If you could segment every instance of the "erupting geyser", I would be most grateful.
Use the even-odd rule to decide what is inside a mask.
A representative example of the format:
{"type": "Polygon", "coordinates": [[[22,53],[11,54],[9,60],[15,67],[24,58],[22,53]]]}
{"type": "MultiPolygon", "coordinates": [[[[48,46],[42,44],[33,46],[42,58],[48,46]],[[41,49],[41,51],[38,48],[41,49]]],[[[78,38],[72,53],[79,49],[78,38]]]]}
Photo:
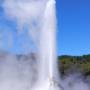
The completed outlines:
{"type": "Polygon", "coordinates": [[[40,34],[41,32],[40,43],[40,61],[41,59],[40,64],[40,75],[39,79],[40,77],[39,82],[41,86],[42,82],[46,82],[42,85],[43,87],[41,88],[40,86],[41,90],[59,90],[61,89],[57,86],[59,85],[55,86],[55,83],[59,84],[58,83],[57,79],[58,80],[57,64],[56,53],[56,49],[55,51],[56,47],[55,49],[56,45],[55,46],[56,42],[56,18],[55,5],[55,1],[53,0],[49,0],[46,5],[43,17],[43,23],[42,27],[43,26],[41,31],[40,34]],[[54,80],[55,78],[55,82],[54,80]],[[45,85],[47,86],[44,86],[45,85]]]}
{"type": "MultiPolygon", "coordinates": [[[[0,90],[61,90],[61,88],[59,84],[59,79],[57,67],[56,48],[56,17],[55,0],[5,0],[2,6],[3,6],[5,13],[9,18],[10,19],[15,20],[16,18],[17,24],[17,30],[18,30],[17,34],[20,35],[21,35],[24,29],[24,28],[22,27],[27,26],[29,35],[28,41],[30,39],[36,47],[33,49],[35,53],[34,54],[26,55],[16,56],[18,55],[3,54],[1,53],[2,58],[0,57],[0,79],[0,90]],[[6,59],[3,61],[1,60],[6,59]],[[32,57],[34,57],[34,58],[30,58],[32,57]],[[29,56],[31,55],[31,57],[29,56]],[[35,56],[36,54],[36,58],[35,56]]],[[[30,52],[32,52],[31,50],[30,52]]]]}

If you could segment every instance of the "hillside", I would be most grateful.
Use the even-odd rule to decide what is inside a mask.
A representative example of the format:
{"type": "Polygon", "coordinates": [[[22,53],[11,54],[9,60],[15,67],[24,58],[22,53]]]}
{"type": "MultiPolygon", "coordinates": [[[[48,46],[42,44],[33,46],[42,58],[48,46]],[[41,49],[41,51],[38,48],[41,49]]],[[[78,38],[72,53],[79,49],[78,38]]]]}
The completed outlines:
{"type": "Polygon", "coordinates": [[[84,75],[85,76],[89,76],[90,74],[90,54],[86,55],[80,56],[72,56],[66,55],[60,56],[58,57],[59,61],[59,70],[61,73],[61,75],[67,75],[73,73],[80,73],[84,75]]]}

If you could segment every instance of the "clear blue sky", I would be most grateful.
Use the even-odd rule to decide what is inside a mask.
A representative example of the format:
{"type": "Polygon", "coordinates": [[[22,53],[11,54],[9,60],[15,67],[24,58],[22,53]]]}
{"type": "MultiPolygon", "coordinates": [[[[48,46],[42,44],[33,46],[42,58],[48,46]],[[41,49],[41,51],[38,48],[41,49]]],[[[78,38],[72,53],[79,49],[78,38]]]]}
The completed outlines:
{"type": "MultiPolygon", "coordinates": [[[[90,0],[57,0],[57,18],[58,22],[57,35],[57,51],[58,55],[66,54],[71,55],[76,55],[89,54],[90,52],[90,42],[89,37],[90,39],[90,0]]],[[[1,7],[0,8],[0,31],[1,33],[3,29],[6,33],[7,33],[12,31],[12,32],[14,36],[13,39],[14,37],[14,47],[11,48],[11,52],[12,51],[17,52],[22,51],[21,48],[19,41],[19,40],[23,40],[22,39],[21,37],[17,42],[16,44],[16,40],[17,40],[15,33],[16,33],[13,27],[16,27],[15,26],[16,24],[11,21],[7,20],[3,14],[3,11],[1,7]],[[18,48],[18,49],[15,48],[19,47],[18,48]],[[8,28],[11,27],[12,27],[12,28],[8,28]],[[13,30],[11,29],[13,28],[13,30]]],[[[3,46],[0,47],[8,50],[10,49],[7,45],[6,46],[7,40],[6,35],[5,34],[3,39],[5,42],[3,46]]],[[[28,40],[26,37],[24,41],[28,41],[28,40]]],[[[0,0],[0,4],[1,2],[2,1],[4,0],[0,0]]],[[[28,45],[27,47],[29,47],[28,45]]]]}
{"type": "Polygon", "coordinates": [[[63,54],[78,55],[86,54],[90,54],[90,0],[57,0],[57,13],[58,19],[57,17],[58,21],[58,41],[57,39],[58,43],[58,51],[59,55],[63,54]]]}

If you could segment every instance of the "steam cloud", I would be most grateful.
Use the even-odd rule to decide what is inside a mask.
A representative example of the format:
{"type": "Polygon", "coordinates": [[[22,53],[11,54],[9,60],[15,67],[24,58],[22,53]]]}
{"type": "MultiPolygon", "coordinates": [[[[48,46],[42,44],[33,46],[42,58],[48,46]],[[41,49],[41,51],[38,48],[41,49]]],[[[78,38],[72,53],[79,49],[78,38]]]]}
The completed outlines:
{"type": "MultiPolygon", "coordinates": [[[[6,53],[0,53],[0,90],[31,90],[30,88],[33,83],[34,79],[37,79],[31,75],[35,75],[36,69],[37,68],[36,61],[32,66],[32,64],[34,61],[28,55],[20,56],[11,55],[6,53]],[[33,73],[30,73],[31,72],[33,73]]],[[[43,14],[45,10],[46,5],[48,1],[49,0],[4,0],[2,7],[3,7],[5,13],[9,19],[16,20],[17,20],[18,26],[18,33],[21,33],[23,31],[23,27],[26,23],[27,24],[29,28],[28,33],[29,31],[30,36],[32,36],[33,40],[37,41],[36,37],[38,30],[40,30],[42,27],[42,22],[43,14]],[[38,20],[38,24],[37,22],[38,20]]],[[[77,78],[79,77],[73,76],[72,75],[67,78],[63,80],[60,80],[62,85],[64,88],[64,90],[89,90],[90,87],[81,79],[77,78]]],[[[52,19],[50,24],[51,24],[52,23],[52,19]]],[[[11,41],[12,43],[12,40],[11,41]]]]}
{"type": "Polygon", "coordinates": [[[32,22],[37,21],[38,21],[39,24],[39,21],[43,20],[41,19],[44,12],[45,7],[47,0],[5,0],[2,6],[3,6],[5,12],[8,16],[8,17],[12,19],[16,19],[18,23],[18,29],[19,27],[18,31],[21,32],[20,30],[22,30],[22,28],[25,23],[30,24],[32,24],[32,22]]]}
{"type": "Polygon", "coordinates": [[[61,80],[61,84],[64,89],[65,90],[90,90],[90,79],[89,77],[88,81],[84,79],[82,74],[81,74],[73,73],[75,74],[70,74],[70,75],[61,80]]]}
{"type": "MultiPolygon", "coordinates": [[[[17,34],[20,34],[18,35],[22,34],[22,33],[24,30],[24,26],[27,26],[28,31],[27,29],[27,31],[30,37],[29,39],[31,38],[33,40],[34,44],[37,44],[38,40],[39,33],[42,27],[43,27],[42,24],[42,20],[43,16],[46,6],[46,4],[48,0],[4,0],[3,4],[2,5],[2,6],[4,10],[5,15],[6,13],[7,18],[13,20],[17,22],[17,34]]],[[[26,45],[21,45],[24,46],[26,45]]]]}
{"type": "Polygon", "coordinates": [[[31,88],[36,79],[36,72],[37,74],[36,64],[35,57],[33,53],[32,54],[24,55],[16,55],[10,54],[6,52],[0,52],[0,90],[32,90],[31,88]]]}

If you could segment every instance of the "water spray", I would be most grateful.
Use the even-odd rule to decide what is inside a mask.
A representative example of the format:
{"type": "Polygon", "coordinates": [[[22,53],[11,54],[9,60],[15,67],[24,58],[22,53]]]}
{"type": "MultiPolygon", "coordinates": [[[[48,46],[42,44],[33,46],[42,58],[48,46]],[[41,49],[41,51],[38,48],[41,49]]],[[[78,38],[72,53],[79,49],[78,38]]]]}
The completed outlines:
{"type": "MultiPolygon", "coordinates": [[[[56,13],[56,9],[55,4],[56,4],[55,0],[26,0],[28,1],[22,0],[17,0],[17,3],[16,0],[9,0],[11,1],[5,0],[4,6],[5,12],[11,20],[12,19],[16,19],[17,21],[18,34],[19,33],[21,34],[23,30],[24,25],[28,26],[28,32],[30,33],[29,36],[31,36],[27,39],[31,39],[34,42],[38,49],[36,53],[37,53],[39,58],[37,58],[38,64],[37,66],[37,63],[35,68],[39,67],[36,69],[38,73],[37,74],[33,73],[33,67],[32,62],[35,61],[29,58],[29,60],[19,60],[19,62],[16,58],[16,62],[15,60],[11,60],[7,63],[6,63],[10,70],[9,71],[9,72],[13,73],[12,74],[11,76],[14,77],[13,75],[15,75],[17,75],[15,76],[16,83],[14,83],[14,79],[14,78],[10,78],[8,79],[10,83],[9,88],[9,90],[27,90],[28,87],[28,90],[63,90],[61,86],[58,81],[59,80],[57,66],[56,48],[56,13]],[[37,79],[35,83],[34,82],[32,86],[31,83],[32,85],[32,79],[35,74],[37,79]],[[33,21],[37,21],[37,25],[39,23],[38,28],[34,25],[32,23],[33,21]],[[16,89],[12,89],[10,85],[12,84],[13,82],[15,86],[16,89]],[[38,42],[36,36],[38,34],[35,32],[39,32],[38,42]],[[18,77],[16,76],[23,77],[23,79],[17,78],[18,77]],[[11,72],[13,69],[15,69],[15,73],[13,72],[11,72]],[[12,65],[10,66],[10,68],[8,64],[12,65]],[[17,83],[18,83],[20,84],[17,85],[17,83]],[[16,64],[14,64],[15,61],[16,64]],[[31,88],[30,86],[31,85],[31,88]]],[[[3,74],[7,74],[7,72],[6,71],[2,71],[6,73],[3,74]]],[[[5,89],[1,89],[3,90],[7,90],[6,87],[5,89]]],[[[6,79],[4,80],[6,83],[7,76],[6,79]]],[[[16,57],[13,57],[10,59],[14,58],[16,57]]],[[[8,85],[7,82],[6,85],[8,85]]]]}

